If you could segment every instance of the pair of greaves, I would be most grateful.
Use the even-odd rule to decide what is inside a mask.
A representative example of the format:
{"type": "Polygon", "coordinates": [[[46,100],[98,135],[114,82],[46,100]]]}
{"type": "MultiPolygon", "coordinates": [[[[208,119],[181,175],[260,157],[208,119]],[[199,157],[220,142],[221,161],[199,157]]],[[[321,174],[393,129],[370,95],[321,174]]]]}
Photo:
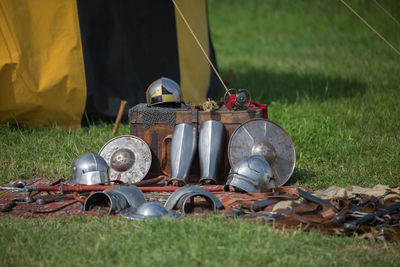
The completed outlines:
{"type": "Polygon", "coordinates": [[[218,169],[221,160],[224,140],[224,127],[222,123],[214,120],[208,120],[201,124],[199,136],[197,136],[197,129],[191,125],[185,123],[179,124],[175,127],[171,144],[171,177],[170,181],[176,181],[184,183],[188,183],[188,174],[198,145],[199,149],[199,153],[201,176],[200,183],[216,183],[217,179],[218,169]]]}

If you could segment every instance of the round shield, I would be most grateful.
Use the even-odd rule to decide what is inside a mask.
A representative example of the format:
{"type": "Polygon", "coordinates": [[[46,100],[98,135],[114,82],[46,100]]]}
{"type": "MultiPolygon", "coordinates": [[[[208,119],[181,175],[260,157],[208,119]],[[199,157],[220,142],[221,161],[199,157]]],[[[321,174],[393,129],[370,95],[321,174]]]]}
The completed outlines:
{"type": "Polygon", "coordinates": [[[147,174],[150,168],[152,160],[151,152],[147,144],[141,139],[132,135],[121,135],[110,140],[100,149],[99,153],[105,160],[109,166],[109,176],[110,180],[119,180],[126,183],[135,183],[141,181],[147,174]]]}
{"type": "Polygon", "coordinates": [[[288,133],[281,127],[277,124],[271,121],[263,119],[253,119],[241,124],[233,133],[230,139],[228,147],[228,156],[231,167],[236,165],[239,162],[253,155],[262,155],[268,162],[272,169],[277,186],[282,186],[289,180],[295,167],[296,157],[294,145],[288,133]]]}

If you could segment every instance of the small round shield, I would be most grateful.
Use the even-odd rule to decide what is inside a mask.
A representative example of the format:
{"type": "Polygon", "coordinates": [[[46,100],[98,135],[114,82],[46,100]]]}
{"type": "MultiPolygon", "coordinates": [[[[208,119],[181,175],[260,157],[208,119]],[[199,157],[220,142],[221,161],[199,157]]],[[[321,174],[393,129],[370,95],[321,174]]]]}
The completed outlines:
{"type": "Polygon", "coordinates": [[[277,186],[283,186],[290,178],[294,169],[296,161],[296,157],[294,145],[288,133],[281,127],[277,124],[271,121],[263,119],[253,119],[241,124],[233,133],[230,139],[228,147],[228,156],[231,167],[232,167],[239,162],[253,155],[262,155],[268,162],[272,169],[277,186]]]}
{"type": "Polygon", "coordinates": [[[105,160],[109,166],[109,176],[110,180],[119,180],[126,183],[135,183],[141,181],[147,174],[150,168],[152,160],[151,152],[147,144],[141,138],[131,135],[121,135],[110,140],[100,149],[99,153],[105,160]]]}

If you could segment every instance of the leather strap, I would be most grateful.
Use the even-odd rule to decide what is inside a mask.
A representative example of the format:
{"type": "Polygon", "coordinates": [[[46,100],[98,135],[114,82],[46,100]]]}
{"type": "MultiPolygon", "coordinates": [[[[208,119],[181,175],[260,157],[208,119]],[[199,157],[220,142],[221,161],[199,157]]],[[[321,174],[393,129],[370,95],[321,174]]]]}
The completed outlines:
{"type": "Polygon", "coordinates": [[[251,193],[249,194],[258,199],[275,198],[279,198],[287,200],[295,200],[299,198],[300,196],[297,190],[292,188],[286,187],[277,187],[279,188],[274,188],[272,192],[262,193],[251,193]]]}
{"type": "Polygon", "coordinates": [[[198,110],[194,107],[196,106],[191,106],[192,123],[192,126],[196,128],[197,130],[198,120],[198,110]]]}
{"type": "Polygon", "coordinates": [[[162,142],[162,146],[161,161],[161,171],[164,175],[168,176],[172,175],[165,170],[166,169],[168,156],[167,151],[167,143],[171,142],[172,138],[172,134],[168,134],[170,135],[165,136],[162,142]]]}

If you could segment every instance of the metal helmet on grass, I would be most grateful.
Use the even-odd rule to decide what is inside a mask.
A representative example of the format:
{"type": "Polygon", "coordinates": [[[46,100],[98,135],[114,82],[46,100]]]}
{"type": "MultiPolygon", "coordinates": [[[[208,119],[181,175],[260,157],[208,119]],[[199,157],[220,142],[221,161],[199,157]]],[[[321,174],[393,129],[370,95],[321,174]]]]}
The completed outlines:
{"type": "Polygon", "coordinates": [[[71,178],[70,185],[77,184],[84,184],[89,185],[107,182],[109,181],[108,170],[109,168],[105,160],[99,155],[95,153],[87,153],[77,157],[74,161],[72,165],[71,174],[71,178]]]}
{"type": "Polygon", "coordinates": [[[230,186],[237,188],[249,193],[256,193],[265,192],[272,188],[276,186],[274,181],[272,169],[267,161],[263,157],[258,155],[254,155],[238,163],[230,170],[225,187],[225,190],[228,191],[230,186]]]}
{"type": "Polygon", "coordinates": [[[131,219],[139,220],[158,219],[164,218],[168,219],[172,219],[177,218],[177,214],[175,212],[171,211],[167,211],[164,206],[156,202],[147,202],[142,204],[136,209],[129,209],[121,211],[120,214],[122,216],[131,219]]]}
{"type": "Polygon", "coordinates": [[[179,85],[174,81],[168,78],[162,77],[149,85],[146,92],[146,97],[147,105],[150,106],[164,104],[168,103],[179,104],[183,103],[182,91],[179,85]]]}

